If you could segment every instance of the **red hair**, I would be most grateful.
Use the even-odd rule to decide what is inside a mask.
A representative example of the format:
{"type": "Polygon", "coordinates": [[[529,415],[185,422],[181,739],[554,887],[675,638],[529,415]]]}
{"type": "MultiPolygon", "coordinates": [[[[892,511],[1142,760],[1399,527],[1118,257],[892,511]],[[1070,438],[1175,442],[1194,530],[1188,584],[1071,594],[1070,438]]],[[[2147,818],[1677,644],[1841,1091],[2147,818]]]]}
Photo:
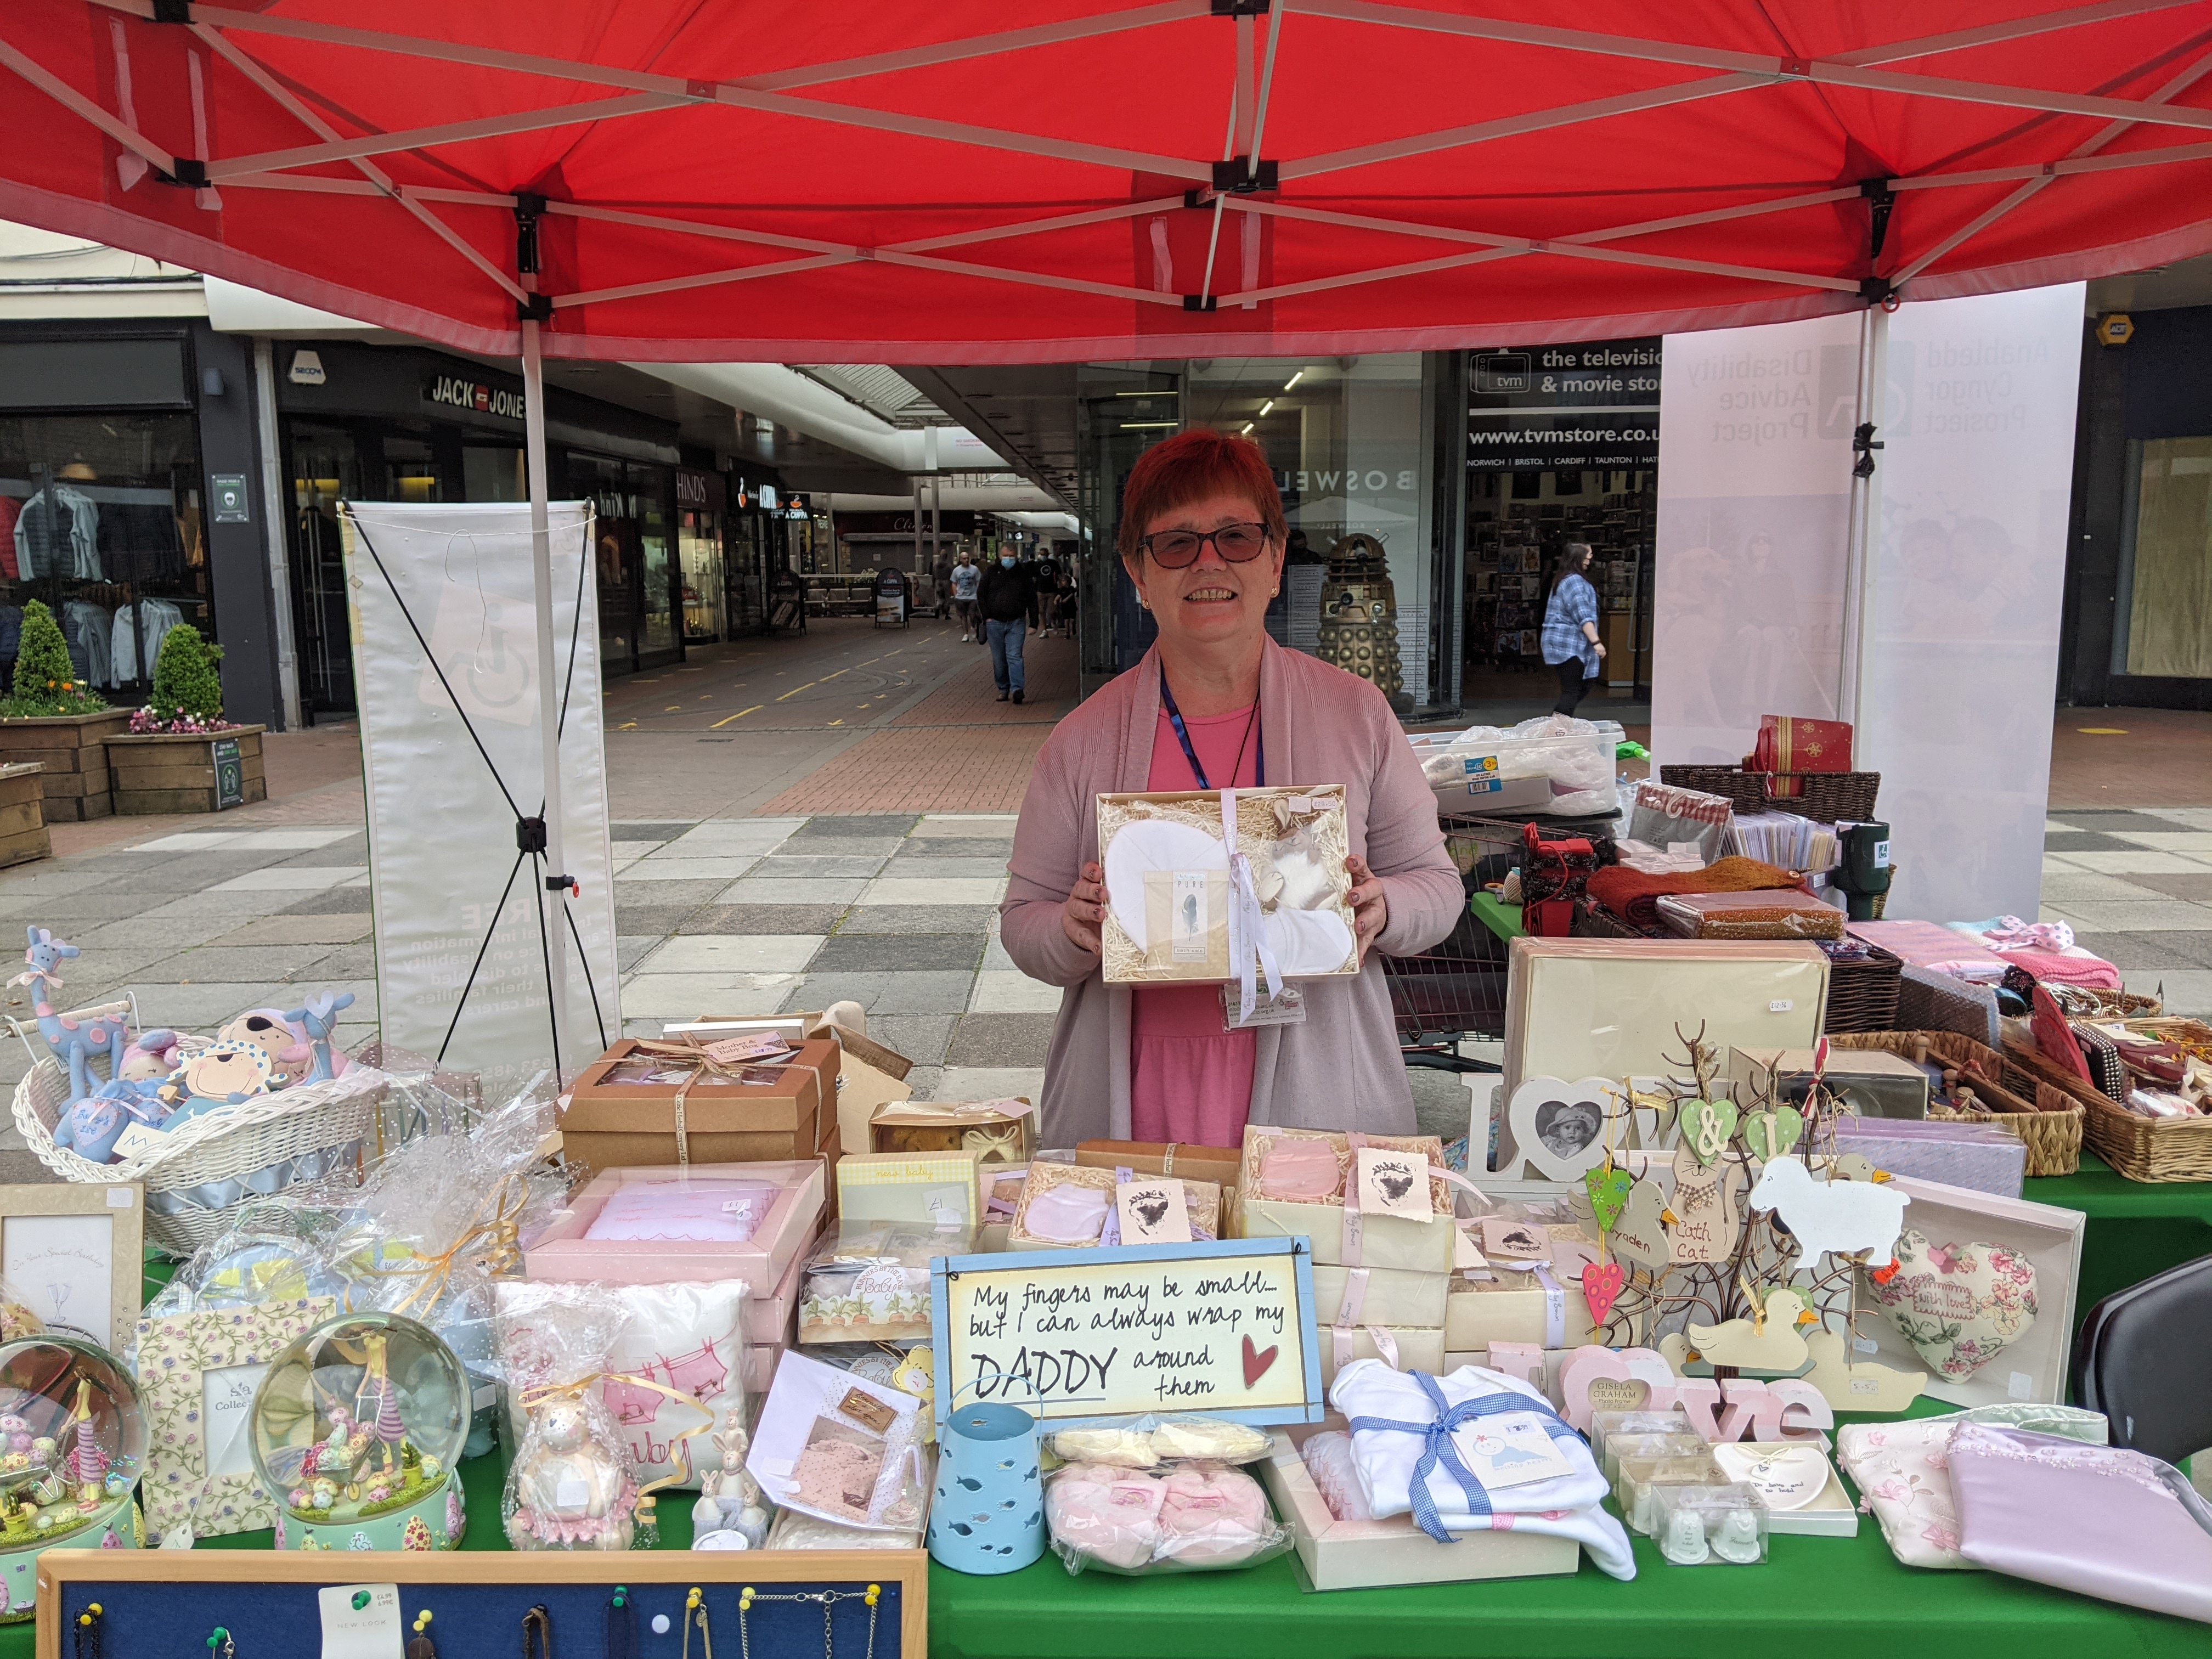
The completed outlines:
{"type": "Polygon", "coordinates": [[[1217,495],[1240,495],[1250,500],[1279,550],[1286,543],[1286,521],[1273,471],[1256,442],[1203,427],[1184,430],[1146,452],[1133,466],[1125,486],[1117,541],[1121,556],[1133,561],[1153,520],[1178,507],[1217,495]]]}

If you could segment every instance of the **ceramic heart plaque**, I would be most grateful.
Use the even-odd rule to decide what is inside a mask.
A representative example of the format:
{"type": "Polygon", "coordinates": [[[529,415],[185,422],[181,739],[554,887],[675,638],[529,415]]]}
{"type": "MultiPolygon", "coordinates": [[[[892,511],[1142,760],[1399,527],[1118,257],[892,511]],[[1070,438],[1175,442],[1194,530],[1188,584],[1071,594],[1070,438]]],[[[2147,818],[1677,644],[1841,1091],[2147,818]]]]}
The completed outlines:
{"type": "Polygon", "coordinates": [[[1590,1201],[1593,1217],[1601,1231],[1612,1231],[1626,1204],[1634,1180],[1628,1170],[1616,1166],[1587,1170],[1583,1179],[1590,1201]]]}
{"type": "Polygon", "coordinates": [[[1682,1147],[1691,1152],[1700,1164],[1710,1166],[1726,1149],[1738,1121],[1738,1109],[1732,1102],[1694,1099],[1683,1102],[1679,1110],[1682,1147]]]}
{"type": "Polygon", "coordinates": [[[1579,1184],[1584,1174],[1604,1161],[1607,1115],[1614,1111],[1619,1085],[1601,1078],[1586,1078],[1571,1085],[1554,1078],[1539,1077],[1525,1079],[1514,1092],[1508,1108],[1508,1123],[1514,1146],[1541,1179],[1579,1184]]]}
{"type": "Polygon", "coordinates": [[[1743,1117],[1741,1127],[1743,1140],[1753,1157],[1768,1161],[1792,1151],[1802,1137],[1804,1118],[1796,1108],[1785,1105],[1773,1109],[1753,1111],[1743,1117]]]}
{"type": "Polygon", "coordinates": [[[1871,1291],[1898,1330],[1930,1366],[1952,1381],[1964,1381],[2019,1340],[2034,1322],[2038,1311],[2036,1268],[2027,1255],[2002,1246],[1982,1243],[1936,1244],[1917,1231],[1907,1230],[1898,1239],[1894,1248],[1898,1270],[1885,1282],[1870,1285],[1871,1291]]]}
{"type": "Polygon", "coordinates": [[[1723,1443],[1711,1447],[1711,1454],[1729,1481],[1752,1485],[1769,1510],[1792,1510],[1813,1503],[1824,1491],[1831,1476],[1827,1458],[1819,1448],[1809,1444],[1783,1445],[1723,1443]]]}

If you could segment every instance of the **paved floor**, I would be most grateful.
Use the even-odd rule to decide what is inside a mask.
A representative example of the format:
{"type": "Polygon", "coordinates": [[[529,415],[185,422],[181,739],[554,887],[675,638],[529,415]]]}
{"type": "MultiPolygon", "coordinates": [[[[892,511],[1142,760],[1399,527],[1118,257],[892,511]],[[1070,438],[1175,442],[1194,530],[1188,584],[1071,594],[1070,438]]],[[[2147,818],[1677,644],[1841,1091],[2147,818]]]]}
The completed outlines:
{"type": "MultiPolygon", "coordinates": [[[[617,915],[626,1030],[637,1035],[695,1014],[775,1012],[851,997],[868,1007],[872,1031],[916,1061],[916,1092],[954,1098],[1035,1091],[1060,995],[1016,970],[994,933],[1013,818],[1035,753],[1075,697],[1073,647],[1065,641],[1031,641],[1025,704],[996,702],[984,651],[927,620],[896,633],[853,622],[712,649],[679,668],[618,682],[607,691],[608,763],[616,808],[617,915]]],[[[373,1031],[374,992],[356,735],[340,723],[268,740],[270,800],[222,816],[118,820],[57,827],[55,859],[0,873],[0,922],[51,927],[84,951],[66,975],[73,1006],[134,990],[143,1021],[204,1030],[250,1006],[293,1005],[304,987],[353,992],[349,1044],[373,1031]]],[[[2212,1017],[2212,717],[2154,711],[2066,710],[2057,715],[2043,915],[2069,920],[2083,943],[2120,965],[2131,988],[2162,991],[2172,1011],[2212,1017]]],[[[1415,1077],[1424,1121],[1449,1133],[1464,1122],[1465,1091],[1441,1073],[1415,1077]]],[[[0,1180],[39,1174],[10,1127],[0,1134],[0,1180]]],[[[0,1086],[12,1086],[29,1060],[21,1045],[0,1040],[0,1086]]]]}

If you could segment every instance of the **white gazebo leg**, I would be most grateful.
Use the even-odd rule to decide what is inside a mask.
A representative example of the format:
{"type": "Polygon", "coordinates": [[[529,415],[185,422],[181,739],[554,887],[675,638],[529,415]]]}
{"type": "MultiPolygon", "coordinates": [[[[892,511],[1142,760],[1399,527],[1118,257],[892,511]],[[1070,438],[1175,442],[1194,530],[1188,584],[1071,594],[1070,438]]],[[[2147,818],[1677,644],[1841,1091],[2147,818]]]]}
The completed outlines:
{"type": "MultiPolygon", "coordinates": [[[[548,881],[566,875],[559,740],[562,692],[556,665],[554,591],[550,565],[548,468],[539,322],[526,316],[520,322],[525,400],[526,441],[530,498],[538,683],[539,686],[546,843],[544,870],[548,881]]],[[[573,1030],[568,994],[568,942],[565,892],[540,883],[536,895],[544,927],[552,1018],[556,1041],[570,1041],[573,1030]]],[[[553,1055],[556,1079],[566,1078],[562,1055],[553,1055]]],[[[599,696],[599,686],[584,688],[586,696],[599,696]]]]}
{"type": "MultiPolygon", "coordinates": [[[[1837,718],[1857,728],[1863,724],[1863,693],[1874,561],[1879,550],[1880,471],[1874,449],[1860,450],[1850,487],[1837,718]]],[[[1855,432],[1864,431],[1879,445],[1885,418],[1889,312],[1877,302],[1863,312],[1854,423],[1855,432]]]]}

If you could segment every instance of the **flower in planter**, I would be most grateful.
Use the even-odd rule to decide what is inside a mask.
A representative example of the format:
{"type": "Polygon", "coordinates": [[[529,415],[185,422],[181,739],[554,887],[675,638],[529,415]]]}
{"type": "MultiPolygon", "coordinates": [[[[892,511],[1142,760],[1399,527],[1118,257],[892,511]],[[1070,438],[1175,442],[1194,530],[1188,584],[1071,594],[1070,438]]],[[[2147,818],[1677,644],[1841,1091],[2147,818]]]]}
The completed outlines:
{"type": "Polygon", "coordinates": [[[222,655],[222,648],[206,642],[194,628],[187,624],[172,629],[163,638],[155,665],[152,699],[132,714],[130,729],[133,733],[197,735],[229,728],[234,723],[222,720],[222,694],[216,664],[222,655]]]}
{"type": "Polygon", "coordinates": [[[0,716],[27,717],[63,716],[96,713],[108,707],[103,700],[75,679],[68,644],[52,611],[42,603],[33,599],[24,605],[13,692],[0,702],[0,716]]]}

